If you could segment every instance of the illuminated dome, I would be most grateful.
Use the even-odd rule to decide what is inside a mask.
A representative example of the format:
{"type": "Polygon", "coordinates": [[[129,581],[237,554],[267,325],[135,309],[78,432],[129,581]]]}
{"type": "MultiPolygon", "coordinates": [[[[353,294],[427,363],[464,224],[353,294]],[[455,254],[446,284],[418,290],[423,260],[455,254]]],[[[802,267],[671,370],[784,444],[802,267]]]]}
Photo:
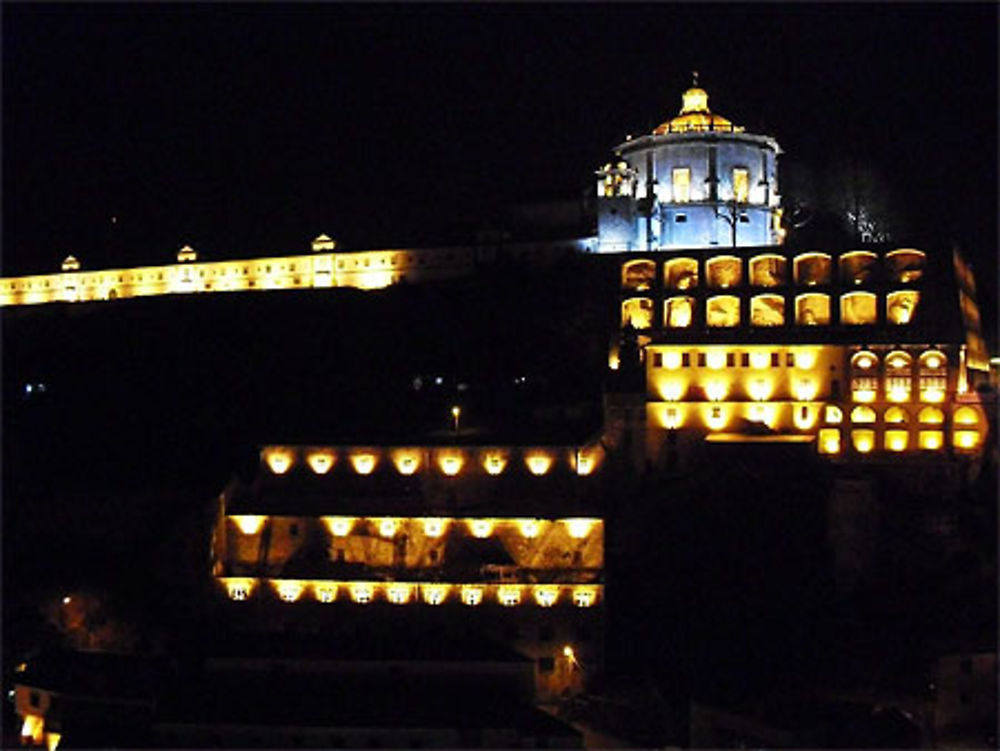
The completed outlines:
{"type": "Polygon", "coordinates": [[[62,263],[62,271],[78,271],[80,268],[80,263],[73,255],[69,255],[62,263]]]}
{"type": "Polygon", "coordinates": [[[726,118],[711,112],[708,107],[708,93],[697,85],[697,73],[695,73],[692,87],[685,91],[682,96],[682,107],[678,116],[660,125],[653,131],[653,135],[663,135],[673,133],[712,131],[718,130],[723,131],[740,132],[744,129],[734,126],[731,121],[726,118]]]}

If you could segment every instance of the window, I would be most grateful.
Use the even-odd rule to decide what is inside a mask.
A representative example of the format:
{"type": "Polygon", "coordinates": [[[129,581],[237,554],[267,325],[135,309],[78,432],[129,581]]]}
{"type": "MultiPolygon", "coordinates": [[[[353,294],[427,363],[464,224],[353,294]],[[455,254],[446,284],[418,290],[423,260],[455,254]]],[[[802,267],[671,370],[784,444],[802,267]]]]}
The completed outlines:
{"type": "Polygon", "coordinates": [[[735,367],[735,353],[730,352],[726,354],[727,367],[731,368],[735,367]]]}
{"type": "Polygon", "coordinates": [[[685,203],[690,201],[690,168],[683,167],[672,169],[672,178],[673,200],[677,203],[685,203]]]}
{"type": "Polygon", "coordinates": [[[902,290],[889,293],[887,297],[887,319],[890,323],[898,325],[904,325],[911,322],[913,315],[919,301],[919,292],[915,290],[902,290]]]}
{"type": "Polygon", "coordinates": [[[780,367],[780,353],[775,352],[771,354],[771,367],[780,367]]]}
{"type": "Polygon", "coordinates": [[[733,327],[738,325],[740,321],[739,298],[732,296],[718,296],[707,299],[707,304],[706,322],[709,327],[733,327]]]}
{"type": "Polygon", "coordinates": [[[654,352],[653,355],[653,361],[652,363],[654,368],[659,368],[663,367],[663,358],[661,352],[654,352]]]}
{"type": "Polygon", "coordinates": [[[675,215],[675,223],[686,223],[687,219],[686,214],[679,213],[675,215]]]}
{"type": "Polygon", "coordinates": [[[749,367],[750,363],[750,356],[748,352],[743,352],[741,358],[741,364],[743,368],[749,367]]]}
{"type": "Polygon", "coordinates": [[[745,168],[737,167],[732,170],[732,188],[734,200],[739,203],[747,203],[749,199],[749,171],[745,168]]]}
{"type": "Polygon", "coordinates": [[[869,282],[875,269],[877,258],[875,253],[868,251],[852,251],[841,255],[839,260],[840,276],[841,283],[848,286],[859,285],[869,282]]]}
{"type": "Polygon", "coordinates": [[[751,298],[751,325],[760,327],[771,326],[779,326],[784,324],[784,299],[778,295],[759,295],[751,298]]]}
{"type": "Polygon", "coordinates": [[[682,355],[681,361],[682,367],[690,367],[690,353],[685,352],[682,355]]]}
{"type": "Polygon", "coordinates": [[[665,286],[671,289],[685,290],[698,287],[698,263],[692,258],[676,258],[664,263],[664,280],[665,286]]]}
{"type": "Polygon", "coordinates": [[[872,324],[876,322],[876,295],[866,292],[852,292],[841,296],[841,323],[847,325],[859,325],[872,324]]]}
{"type": "Polygon", "coordinates": [[[909,283],[921,279],[926,257],[922,251],[911,249],[898,249],[886,254],[886,264],[891,282],[909,283]]]}
{"type": "Polygon", "coordinates": [[[750,260],[750,281],[753,286],[764,287],[773,287],[783,285],[786,281],[786,261],[783,257],[771,254],[758,256],[750,260]]]}
{"type": "Polygon", "coordinates": [[[622,327],[630,324],[637,329],[649,329],[652,325],[652,317],[653,303],[651,299],[647,298],[632,298],[622,302],[622,327]]]}
{"type": "Polygon", "coordinates": [[[742,284],[742,267],[740,259],[734,256],[720,256],[707,260],[706,265],[706,274],[708,286],[715,288],[728,288],[742,284]]]}
{"type": "Polygon", "coordinates": [[[796,284],[812,286],[830,283],[832,261],[829,255],[820,253],[806,253],[796,257],[794,263],[794,274],[796,284]]]}
{"type": "Polygon", "coordinates": [[[676,297],[667,299],[665,306],[665,319],[667,327],[672,328],[685,328],[691,325],[693,315],[694,299],[690,297],[676,297]]]}
{"type": "Polygon", "coordinates": [[[650,260],[636,260],[624,264],[622,268],[622,288],[630,290],[643,291],[651,288],[655,275],[655,263],[650,260]]]}
{"type": "Polygon", "coordinates": [[[808,293],[796,297],[796,324],[805,326],[822,325],[828,325],[830,321],[830,303],[828,295],[822,294],[808,293]]]}

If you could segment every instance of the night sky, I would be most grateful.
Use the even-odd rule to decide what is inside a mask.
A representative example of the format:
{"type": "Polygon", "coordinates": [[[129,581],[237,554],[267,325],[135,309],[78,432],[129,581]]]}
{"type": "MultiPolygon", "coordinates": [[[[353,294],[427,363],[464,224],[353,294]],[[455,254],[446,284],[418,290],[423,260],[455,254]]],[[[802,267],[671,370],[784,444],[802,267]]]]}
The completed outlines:
{"type": "Polygon", "coordinates": [[[94,5],[3,4],[3,259],[5,274],[53,271],[68,252],[80,256],[86,267],[165,262],[186,242],[208,259],[306,251],[310,238],[324,231],[351,247],[415,243],[451,226],[482,227],[514,202],[575,197],[592,189],[593,173],[626,134],[642,134],[676,113],[693,68],[699,70],[713,109],[741,125],[776,136],[788,159],[820,172],[837,157],[855,152],[880,171],[919,221],[962,241],[979,269],[981,288],[996,287],[997,155],[997,5],[882,5],[418,5],[156,5],[143,3],[94,5]]]}

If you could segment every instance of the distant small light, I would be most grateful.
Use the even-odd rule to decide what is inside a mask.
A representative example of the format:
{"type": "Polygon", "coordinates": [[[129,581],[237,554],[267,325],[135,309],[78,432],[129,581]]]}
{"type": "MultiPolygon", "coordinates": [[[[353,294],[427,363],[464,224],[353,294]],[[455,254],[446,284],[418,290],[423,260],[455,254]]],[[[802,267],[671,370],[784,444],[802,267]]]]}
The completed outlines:
{"type": "Polygon", "coordinates": [[[32,384],[27,384],[24,386],[24,390],[26,394],[30,394],[33,392],[34,388],[32,384]]]}
{"type": "Polygon", "coordinates": [[[72,598],[70,596],[66,596],[62,598],[62,604],[66,605],[70,604],[72,598]]]}
{"type": "Polygon", "coordinates": [[[443,383],[443,377],[439,376],[438,375],[435,379],[435,384],[438,385],[442,385],[443,383]]]}

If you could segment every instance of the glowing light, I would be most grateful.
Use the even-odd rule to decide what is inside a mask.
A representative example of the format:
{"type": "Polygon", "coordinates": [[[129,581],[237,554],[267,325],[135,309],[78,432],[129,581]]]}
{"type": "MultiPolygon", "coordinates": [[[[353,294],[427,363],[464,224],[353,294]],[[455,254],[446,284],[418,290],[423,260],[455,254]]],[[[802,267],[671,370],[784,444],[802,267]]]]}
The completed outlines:
{"type": "Polygon", "coordinates": [[[706,407],[704,411],[704,420],[707,426],[713,430],[719,430],[725,427],[728,421],[728,416],[725,410],[720,406],[714,406],[710,407],[706,407]]]}
{"type": "Polygon", "coordinates": [[[953,423],[961,425],[977,425],[979,422],[979,417],[976,411],[970,407],[966,406],[958,409],[953,416],[953,423]]]}
{"type": "Polygon", "coordinates": [[[903,424],[907,422],[908,417],[905,411],[898,407],[891,407],[885,412],[884,421],[888,424],[903,424]]]}
{"type": "Polygon", "coordinates": [[[718,402],[723,400],[727,396],[729,387],[725,381],[717,379],[712,379],[705,382],[704,387],[705,394],[710,401],[718,402]]]}
{"type": "Polygon", "coordinates": [[[235,601],[243,601],[247,600],[253,590],[254,580],[250,579],[228,579],[223,581],[229,598],[235,601]]]}
{"type": "Polygon", "coordinates": [[[961,430],[955,432],[953,436],[954,447],[961,449],[972,449],[976,448],[979,442],[979,432],[971,430],[961,430]]]}
{"type": "Polygon", "coordinates": [[[940,352],[932,352],[923,353],[921,359],[923,365],[927,368],[933,370],[939,369],[944,363],[944,359],[940,352]]]}
{"type": "Polygon", "coordinates": [[[610,351],[608,359],[608,367],[610,370],[617,371],[620,366],[620,362],[619,353],[616,351],[610,351]]]}
{"type": "Polygon", "coordinates": [[[489,537],[492,533],[494,528],[494,521],[490,519],[471,519],[467,521],[469,529],[473,536],[480,539],[489,537]]]}
{"type": "Polygon", "coordinates": [[[817,353],[813,350],[798,350],[795,354],[795,367],[806,370],[812,369],[815,365],[817,360],[817,353]]]}
{"type": "Polygon", "coordinates": [[[570,645],[566,645],[563,649],[563,655],[571,661],[575,661],[575,653],[573,649],[570,645]]]}
{"type": "Polygon", "coordinates": [[[853,409],[850,416],[853,423],[859,423],[863,424],[868,423],[874,423],[876,420],[876,413],[872,408],[865,406],[858,406],[853,409]]]}
{"type": "Polygon", "coordinates": [[[705,361],[707,367],[714,370],[718,370],[724,368],[726,364],[726,352],[721,350],[711,350],[706,353],[705,361]]]}
{"type": "Polygon", "coordinates": [[[907,386],[899,385],[894,385],[888,389],[886,397],[889,401],[898,403],[901,402],[909,401],[910,391],[907,386]]]}
{"type": "Polygon", "coordinates": [[[749,356],[750,366],[755,369],[765,369],[769,367],[771,358],[769,352],[763,351],[752,351],[749,356]]]}
{"type": "Polygon", "coordinates": [[[285,581],[276,582],[276,589],[280,598],[286,602],[294,602],[300,597],[303,591],[304,587],[302,583],[297,581],[285,581]]]}
{"type": "Polygon", "coordinates": [[[807,405],[795,405],[793,409],[793,421],[796,427],[801,430],[807,430],[813,427],[816,421],[818,414],[816,410],[807,405]]]}
{"type": "Polygon", "coordinates": [[[595,519],[585,518],[574,518],[564,520],[570,537],[574,539],[583,539],[589,534],[596,521],[595,519]]]}
{"type": "Polygon", "coordinates": [[[316,474],[323,475],[329,472],[334,463],[334,454],[330,452],[313,452],[307,455],[307,462],[311,470],[316,474]]]}
{"type": "Polygon", "coordinates": [[[497,597],[500,604],[506,607],[516,606],[520,603],[522,594],[520,585],[503,585],[498,588],[497,597]]]}
{"type": "Polygon", "coordinates": [[[940,431],[920,431],[919,436],[919,445],[921,449],[928,450],[938,450],[942,448],[943,444],[943,433],[940,431]]]}
{"type": "Polygon", "coordinates": [[[874,447],[874,442],[875,435],[873,430],[854,430],[850,432],[855,450],[861,453],[869,453],[874,447]]]}
{"type": "Polygon", "coordinates": [[[444,518],[425,518],[423,521],[423,526],[424,534],[430,538],[438,538],[443,534],[447,526],[449,520],[444,518]]]}
{"type": "Polygon", "coordinates": [[[885,448],[890,451],[897,452],[901,452],[906,450],[909,436],[907,431],[903,430],[888,430],[885,434],[885,448]]]}
{"type": "Polygon", "coordinates": [[[313,585],[314,596],[320,603],[330,603],[335,601],[337,592],[337,585],[330,583],[317,583],[313,585]]]}
{"type": "Polygon", "coordinates": [[[443,603],[447,597],[450,589],[450,585],[440,584],[425,584],[421,586],[422,597],[425,603],[431,605],[439,605],[443,603]]]}
{"type": "Polygon", "coordinates": [[[40,716],[32,714],[27,714],[22,725],[21,734],[21,738],[31,738],[32,742],[39,745],[42,744],[44,731],[44,718],[40,716]]]}
{"type": "Polygon", "coordinates": [[[280,450],[269,450],[265,452],[265,460],[269,468],[274,474],[281,475],[286,473],[292,465],[294,457],[290,451],[280,450]]]}
{"type": "Polygon", "coordinates": [[[800,401],[811,401],[816,397],[818,390],[818,385],[816,381],[812,379],[804,379],[797,379],[794,383],[793,390],[796,399],[800,401]]]}
{"type": "Polygon", "coordinates": [[[337,537],[344,537],[349,534],[356,520],[354,517],[322,517],[324,521],[332,534],[337,537]]]}
{"type": "Polygon", "coordinates": [[[479,586],[462,586],[460,595],[462,603],[469,606],[475,606],[481,604],[483,597],[483,588],[479,586]]]}
{"type": "Polygon", "coordinates": [[[773,389],[773,381],[761,378],[755,378],[747,384],[747,390],[752,399],[756,401],[766,401],[770,396],[773,389]]]}
{"type": "Polygon", "coordinates": [[[62,599],[62,604],[67,605],[73,600],[70,596],[64,596],[62,599]]]}
{"type": "Polygon", "coordinates": [[[492,452],[485,455],[483,461],[483,465],[488,474],[493,475],[499,475],[505,468],[507,461],[505,454],[492,452]]]}
{"type": "Polygon", "coordinates": [[[550,607],[555,604],[558,599],[559,593],[559,586],[535,586],[533,592],[536,603],[542,607],[550,607]]]}
{"type": "Polygon", "coordinates": [[[573,602],[576,607],[590,607],[595,604],[597,597],[597,588],[593,586],[578,586],[573,588],[573,602]]]}
{"type": "Polygon", "coordinates": [[[392,457],[394,465],[399,473],[406,476],[412,475],[419,469],[421,462],[421,457],[419,452],[410,450],[400,450],[393,453],[392,457]]]}
{"type": "Polygon", "coordinates": [[[770,427],[774,427],[776,412],[775,405],[759,403],[749,404],[748,413],[748,419],[752,422],[764,424],[770,427]]]}
{"type": "Polygon", "coordinates": [[[463,457],[458,454],[446,454],[439,457],[439,466],[442,472],[448,476],[454,476],[459,473],[463,465],[463,457]]]}
{"type": "Polygon", "coordinates": [[[863,370],[871,369],[877,362],[876,356],[870,352],[860,352],[852,358],[852,365],[863,370]]]}
{"type": "Polygon", "coordinates": [[[921,401],[928,403],[940,403],[944,401],[945,395],[943,390],[936,388],[927,388],[921,390],[921,401]]]}
{"type": "Polygon", "coordinates": [[[683,423],[681,410],[677,407],[673,406],[669,406],[664,409],[662,423],[664,428],[671,429],[678,429],[683,423]]]}
{"type": "Polygon", "coordinates": [[[525,461],[528,468],[531,473],[537,476],[545,475],[551,467],[553,460],[551,456],[547,454],[537,453],[527,455],[525,461]]]}
{"type": "Polygon", "coordinates": [[[840,431],[836,429],[824,428],[819,431],[819,449],[820,453],[834,455],[840,453],[841,449],[840,431]]]}
{"type": "Polygon", "coordinates": [[[370,474],[374,469],[378,460],[375,455],[371,453],[355,453],[350,456],[351,464],[357,474],[364,475],[370,474]]]}
{"type": "Polygon", "coordinates": [[[351,598],[355,603],[364,604],[369,603],[372,599],[374,592],[374,587],[372,583],[366,582],[354,582],[349,585],[349,590],[351,598]]]}
{"type": "Polygon", "coordinates": [[[940,409],[933,407],[925,407],[920,412],[918,416],[919,422],[926,424],[942,424],[944,421],[944,414],[940,409]]]}
{"type": "Polygon", "coordinates": [[[540,522],[536,519],[519,519],[517,523],[520,534],[524,537],[530,539],[536,538],[540,532],[540,522]]]}
{"type": "Polygon", "coordinates": [[[661,380],[658,389],[663,400],[671,402],[679,402],[684,395],[686,388],[686,382],[676,377],[673,378],[661,380]]]}
{"type": "Polygon", "coordinates": [[[899,352],[895,352],[886,357],[886,363],[889,368],[896,370],[901,370],[907,368],[910,363],[910,359],[905,353],[899,352]]]}
{"type": "Polygon", "coordinates": [[[413,585],[408,583],[392,583],[387,586],[387,597],[390,603],[397,604],[404,604],[410,601],[413,589],[413,585]]]}
{"type": "Polygon", "coordinates": [[[47,751],[56,751],[57,748],[61,739],[61,733],[52,731],[45,732],[45,739],[47,751]]]}
{"type": "Polygon", "coordinates": [[[873,389],[863,388],[861,389],[857,389],[852,392],[853,401],[861,403],[870,403],[875,401],[875,392],[873,389]]]}
{"type": "Polygon", "coordinates": [[[238,515],[231,517],[239,529],[241,533],[248,535],[256,534],[261,528],[266,520],[266,516],[248,515],[238,515]]]}
{"type": "Polygon", "coordinates": [[[663,365],[666,369],[675,370],[681,367],[682,359],[682,353],[676,350],[668,350],[663,353],[663,365]]]}
{"type": "Polygon", "coordinates": [[[399,520],[395,518],[387,517],[378,521],[378,529],[381,536],[388,538],[394,537],[398,530],[399,524],[399,520]]]}
{"type": "Polygon", "coordinates": [[[596,460],[593,456],[577,452],[576,459],[576,470],[578,475],[583,476],[587,476],[591,474],[596,466],[596,460]]]}

